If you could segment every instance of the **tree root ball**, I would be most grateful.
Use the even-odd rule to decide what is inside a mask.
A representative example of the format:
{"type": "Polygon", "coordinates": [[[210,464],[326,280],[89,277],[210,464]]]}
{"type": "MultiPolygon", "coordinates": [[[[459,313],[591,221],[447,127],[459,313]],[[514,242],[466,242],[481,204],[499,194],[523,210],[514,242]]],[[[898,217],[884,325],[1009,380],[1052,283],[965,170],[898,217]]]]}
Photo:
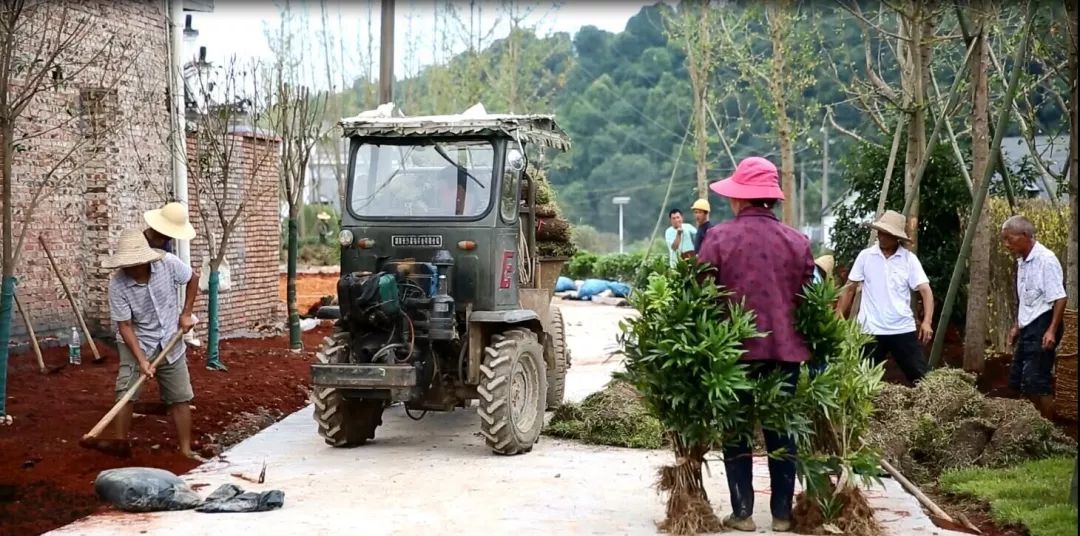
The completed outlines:
{"type": "Polygon", "coordinates": [[[689,464],[662,467],[659,471],[657,486],[658,491],[668,493],[668,498],[665,520],[658,524],[659,531],[675,535],[693,535],[719,532],[723,530],[722,521],[712,509],[704,488],[700,486],[701,478],[699,467],[695,476],[689,464]]]}
{"type": "Polygon", "coordinates": [[[858,487],[852,487],[840,493],[835,497],[839,504],[839,514],[831,521],[826,520],[818,504],[803,492],[798,494],[793,511],[793,530],[800,534],[820,535],[835,534],[829,529],[837,529],[846,536],[883,536],[884,532],[865,496],[858,487]]]}

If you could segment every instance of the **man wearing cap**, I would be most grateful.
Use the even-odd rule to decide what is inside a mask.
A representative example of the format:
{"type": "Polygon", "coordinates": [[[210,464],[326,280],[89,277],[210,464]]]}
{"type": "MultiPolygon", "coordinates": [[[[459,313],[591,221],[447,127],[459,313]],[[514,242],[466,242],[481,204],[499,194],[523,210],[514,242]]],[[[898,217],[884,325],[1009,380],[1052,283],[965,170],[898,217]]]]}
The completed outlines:
{"type": "Polygon", "coordinates": [[[934,308],[933,294],[926,273],[915,254],[903,247],[901,242],[909,240],[905,231],[906,218],[902,214],[888,210],[871,226],[877,231],[877,244],[862,251],[857,257],[847,278],[854,284],[846,286],[837,305],[838,312],[846,317],[853,302],[856,291],[861,287],[862,291],[858,320],[864,331],[876,339],[865,350],[877,362],[883,361],[890,353],[909,382],[916,383],[928,372],[928,365],[924,357],[922,345],[931,341],[934,333],[932,323],[934,308]],[[917,324],[911,306],[911,291],[919,292],[923,307],[922,321],[917,324]]]}
{"type": "MultiPolygon", "coordinates": [[[[172,254],[151,248],[142,232],[130,229],[122,234],[114,254],[102,263],[103,268],[115,270],[110,280],[109,291],[110,316],[117,326],[118,353],[120,362],[115,389],[119,400],[141,374],[157,379],[162,400],[167,406],[176,426],[181,454],[191,458],[198,458],[191,448],[191,420],[190,403],[193,393],[185,357],[185,347],[182,341],[175,346],[160,365],[155,367],[150,363],[179,329],[187,333],[196,324],[192,314],[198,283],[190,268],[172,254]],[[186,285],[186,298],[181,310],[177,290],[186,285]]],[[[127,439],[137,393],[115,418],[113,425],[114,436],[110,439],[83,440],[84,446],[123,456],[131,455],[127,439]]]]}
{"type": "Polygon", "coordinates": [[[1001,232],[1001,239],[1005,248],[1018,259],[1016,280],[1018,303],[1017,319],[1009,334],[1009,344],[1015,347],[1009,378],[1010,387],[1028,397],[1046,418],[1052,418],[1054,413],[1052,376],[1057,346],[1063,334],[1066,299],[1063,271],[1056,254],[1035,240],[1035,229],[1032,223],[1022,216],[1013,216],[1004,222],[1001,232]]]}
{"type": "Polygon", "coordinates": [[[669,218],[671,226],[665,231],[665,242],[669,250],[669,263],[673,268],[677,263],[680,257],[685,258],[690,256],[695,252],[694,243],[694,239],[696,232],[695,227],[684,222],[682,211],[677,208],[673,208],[669,213],[669,218]]]}
{"type": "Polygon", "coordinates": [[[712,226],[710,219],[710,214],[711,208],[707,199],[697,199],[692,206],[692,211],[696,226],[693,243],[695,253],[700,253],[701,246],[708,231],[712,226]]]}
{"type": "MultiPolygon", "coordinates": [[[[705,238],[698,259],[713,266],[716,282],[732,294],[726,299],[741,302],[756,315],[756,328],[766,336],[745,341],[743,360],[750,364],[749,375],[755,378],[779,371],[787,378],[785,392],[794,393],[802,362],[809,360],[809,349],[795,327],[794,314],[804,286],[813,277],[814,263],[809,240],[800,232],[781,223],[772,210],[776,203],[784,199],[776,166],[764,158],[750,157],[740,162],[732,176],[709,185],[712,191],[728,199],[735,215],[734,219],[717,225],[705,238]]],[[[769,459],[771,497],[772,531],[788,531],[791,527],[791,515],[796,473],[796,444],[785,430],[763,429],[768,451],[778,455],[769,459]]],[[[724,520],[725,526],[742,531],[756,531],[752,516],[754,502],[752,448],[748,441],[740,444],[725,446],[724,457],[733,513],[724,520]]],[[[749,408],[755,403],[751,395],[741,401],[749,408]]]]}

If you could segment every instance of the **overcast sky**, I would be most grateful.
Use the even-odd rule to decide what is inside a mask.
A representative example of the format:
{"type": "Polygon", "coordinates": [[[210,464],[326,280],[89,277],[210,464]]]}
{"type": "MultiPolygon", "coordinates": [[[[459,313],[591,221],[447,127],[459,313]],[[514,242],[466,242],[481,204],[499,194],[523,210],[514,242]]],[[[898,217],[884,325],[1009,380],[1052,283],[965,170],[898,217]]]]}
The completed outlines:
{"type": "MultiPolygon", "coordinates": [[[[280,0],[249,1],[217,0],[213,13],[192,13],[193,27],[200,33],[194,41],[185,40],[185,51],[188,57],[195,57],[200,46],[207,47],[207,60],[219,64],[234,55],[240,58],[270,57],[270,51],[265,34],[267,28],[276,29],[280,21],[280,0]]],[[[536,28],[540,36],[555,32],[576,33],[582,26],[591,25],[612,32],[621,31],[630,17],[654,1],[630,0],[605,2],[562,2],[560,6],[552,2],[519,3],[521,9],[529,14],[522,25],[536,28]]],[[[334,69],[342,69],[348,81],[361,76],[359,57],[367,51],[369,16],[374,37],[377,74],[380,9],[380,0],[343,1],[325,0],[327,23],[337,51],[344,47],[345,62],[334,61],[334,69]]],[[[432,62],[436,54],[435,1],[398,0],[395,9],[395,77],[401,78],[432,62]]],[[[478,2],[473,13],[481,29],[495,28],[483,44],[508,35],[509,27],[505,9],[500,2],[478,2]]],[[[301,17],[305,9],[312,30],[307,33],[315,47],[321,40],[322,16],[319,1],[294,2],[292,9],[301,17]]],[[[455,6],[466,25],[470,20],[470,2],[455,2],[455,6]]],[[[313,66],[308,75],[313,78],[325,77],[326,68],[313,66]]],[[[454,52],[459,52],[467,46],[464,42],[455,42],[454,52]]],[[[324,63],[320,55],[318,63],[324,63]]]]}

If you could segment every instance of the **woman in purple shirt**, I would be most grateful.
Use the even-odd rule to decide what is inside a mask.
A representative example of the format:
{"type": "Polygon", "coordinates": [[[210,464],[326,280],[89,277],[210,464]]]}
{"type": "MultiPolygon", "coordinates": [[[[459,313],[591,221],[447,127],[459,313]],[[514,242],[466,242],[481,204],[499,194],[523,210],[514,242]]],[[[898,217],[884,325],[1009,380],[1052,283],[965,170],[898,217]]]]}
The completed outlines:
{"type": "MultiPolygon", "coordinates": [[[[709,186],[712,191],[728,199],[736,218],[713,227],[706,237],[698,259],[713,265],[716,283],[731,293],[730,300],[744,302],[746,307],[755,313],[757,330],[768,335],[746,341],[743,360],[753,363],[749,373],[753,379],[780,370],[789,378],[787,392],[794,393],[801,363],[809,359],[809,350],[795,327],[794,315],[802,288],[813,278],[814,262],[809,240],[798,231],[780,222],[771,209],[784,198],[776,167],[765,158],[751,157],[740,162],[732,176],[709,186]]],[[[779,459],[770,456],[772,530],[790,531],[796,469],[795,462],[796,446],[793,438],[783,430],[764,429],[767,451],[787,453],[779,459]]],[[[726,527],[743,531],[757,530],[753,521],[752,450],[749,441],[724,447],[724,456],[733,512],[724,522],[726,527]]],[[[751,396],[743,401],[748,407],[755,404],[751,396]]]]}

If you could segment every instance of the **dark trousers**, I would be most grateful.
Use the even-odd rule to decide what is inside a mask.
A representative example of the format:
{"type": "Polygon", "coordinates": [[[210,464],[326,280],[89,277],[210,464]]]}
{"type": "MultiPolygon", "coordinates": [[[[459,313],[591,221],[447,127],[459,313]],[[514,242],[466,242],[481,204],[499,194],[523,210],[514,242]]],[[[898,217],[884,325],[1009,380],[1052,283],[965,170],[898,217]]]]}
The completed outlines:
{"type": "MultiPolygon", "coordinates": [[[[1053,373],[1057,343],[1049,350],[1042,349],[1042,340],[1052,321],[1054,311],[1048,311],[1021,329],[1015,349],[1009,377],[1009,387],[1030,396],[1044,396],[1053,394],[1053,373]]],[[[1060,341],[1063,334],[1063,323],[1056,331],[1056,341],[1060,341]]]]}
{"type": "Polygon", "coordinates": [[[909,382],[916,383],[922,379],[928,372],[928,364],[924,356],[922,346],[917,337],[917,331],[898,335],[876,335],[874,341],[863,348],[864,357],[872,359],[876,363],[884,362],[890,353],[909,382]]]}
{"type": "MultiPolygon", "coordinates": [[[[763,429],[767,450],[771,453],[781,451],[785,453],[780,460],[770,456],[768,462],[771,492],[770,505],[772,516],[777,519],[790,519],[793,501],[796,476],[795,456],[797,451],[794,438],[785,432],[763,429]]],[[[724,447],[724,461],[731,499],[733,514],[737,517],[747,517],[752,514],[754,505],[752,444],[749,440],[724,447]]],[[[753,380],[777,370],[781,371],[789,378],[784,390],[788,394],[794,393],[800,371],[798,363],[788,363],[777,361],[763,361],[754,364],[748,373],[753,380]]],[[[752,407],[754,403],[752,395],[740,396],[740,403],[746,407],[752,407]]]]}

